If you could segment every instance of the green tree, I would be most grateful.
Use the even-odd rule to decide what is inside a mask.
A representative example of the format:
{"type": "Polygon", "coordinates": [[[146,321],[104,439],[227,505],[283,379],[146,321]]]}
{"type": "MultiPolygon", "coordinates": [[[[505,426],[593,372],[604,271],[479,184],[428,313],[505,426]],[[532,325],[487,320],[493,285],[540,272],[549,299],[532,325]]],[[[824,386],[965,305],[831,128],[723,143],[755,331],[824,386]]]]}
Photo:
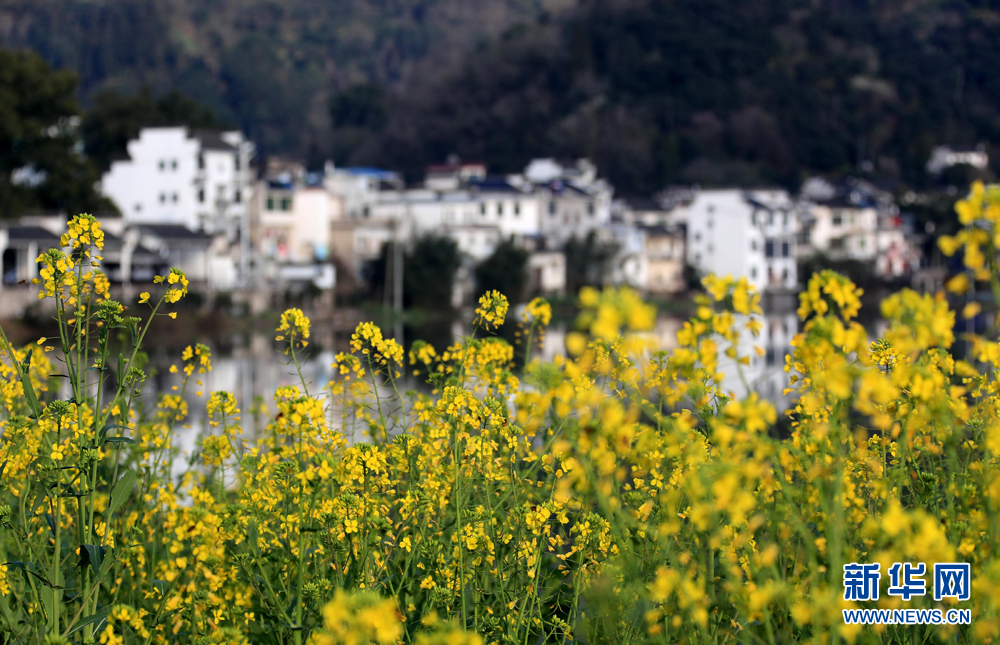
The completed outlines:
{"type": "Polygon", "coordinates": [[[150,87],[146,86],[139,93],[132,95],[124,94],[111,90],[102,91],[94,97],[91,108],[83,119],[81,130],[85,152],[102,171],[107,170],[113,160],[126,157],[127,143],[138,136],[140,129],[144,127],[185,125],[194,128],[220,128],[224,126],[210,109],[206,108],[175,90],[159,98],[155,98],[150,87]]]}
{"type": "Polygon", "coordinates": [[[404,261],[404,304],[408,307],[414,307],[430,311],[438,311],[450,309],[455,276],[461,264],[461,257],[456,243],[448,237],[426,236],[418,240],[411,251],[406,253],[404,261]]]}
{"type": "Polygon", "coordinates": [[[501,242],[490,256],[481,262],[476,268],[477,292],[482,293],[487,291],[496,290],[505,295],[511,303],[522,302],[525,296],[528,279],[527,264],[529,253],[517,245],[512,238],[501,242]]]}
{"type": "Polygon", "coordinates": [[[71,72],[54,70],[40,56],[28,52],[0,50],[0,217],[13,218],[33,210],[59,210],[70,213],[85,212],[114,212],[114,206],[94,190],[99,174],[93,164],[78,151],[76,130],[79,111],[75,96],[77,77],[71,72]]]}
{"type": "Polygon", "coordinates": [[[598,240],[594,231],[590,231],[582,241],[574,235],[566,244],[564,250],[566,257],[567,279],[567,292],[574,295],[584,286],[599,286],[604,284],[604,277],[608,274],[611,262],[617,251],[617,247],[612,243],[603,243],[598,240]]]}

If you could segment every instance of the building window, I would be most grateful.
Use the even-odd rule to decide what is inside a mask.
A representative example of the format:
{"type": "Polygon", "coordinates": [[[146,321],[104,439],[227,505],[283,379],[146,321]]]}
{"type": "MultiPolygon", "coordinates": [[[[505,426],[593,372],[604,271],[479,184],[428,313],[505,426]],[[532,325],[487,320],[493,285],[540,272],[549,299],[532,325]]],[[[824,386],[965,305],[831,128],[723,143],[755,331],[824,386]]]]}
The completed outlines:
{"type": "Polygon", "coordinates": [[[178,163],[176,159],[175,159],[171,161],[171,169],[175,171],[176,171],[178,167],[178,163]]]}
{"type": "Polygon", "coordinates": [[[751,224],[755,227],[758,223],[757,213],[755,210],[751,215],[751,224]]]}
{"type": "Polygon", "coordinates": [[[695,262],[698,263],[701,261],[701,255],[700,253],[696,253],[694,257],[695,262]]]}
{"type": "Polygon", "coordinates": [[[237,203],[241,203],[242,197],[241,191],[236,189],[234,197],[234,202],[237,203]]]}
{"type": "Polygon", "coordinates": [[[713,228],[713,221],[710,217],[707,221],[707,228],[709,228],[709,229],[713,228]]]}
{"type": "Polygon", "coordinates": [[[141,203],[136,203],[134,206],[134,212],[141,212],[142,208],[142,207],[141,203]]]}
{"type": "Polygon", "coordinates": [[[787,227],[789,222],[788,219],[788,214],[784,213],[782,217],[782,226],[787,227]]]}
{"type": "Polygon", "coordinates": [[[178,195],[176,192],[172,194],[172,202],[176,204],[177,202],[178,204],[178,195]]]}
{"type": "Polygon", "coordinates": [[[842,226],[842,213],[836,212],[832,218],[832,226],[842,226]]]}
{"type": "Polygon", "coordinates": [[[755,252],[758,250],[758,245],[756,240],[751,240],[751,250],[755,252]]]}
{"type": "Polygon", "coordinates": [[[165,170],[166,165],[164,160],[161,159],[158,164],[159,169],[161,172],[165,170]]]}
{"type": "Polygon", "coordinates": [[[161,204],[165,204],[166,202],[166,194],[161,192],[159,195],[159,200],[161,204]]]}
{"type": "MultiPolygon", "coordinates": [[[[205,199],[205,192],[203,188],[201,188],[198,192],[198,202],[200,203],[204,203],[205,199]]],[[[268,202],[269,204],[268,208],[270,211],[271,207],[271,201],[269,198],[268,202]]]]}
{"type": "Polygon", "coordinates": [[[765,243],[765,257],[770,258],[774,258],[774,242],[771,240],[767,240],[765,243]]]}
{"type": "Polygon", "coordinates": [[[289,197],[285,197],[281,199],[281,211],[287,211],[291,210],[292,203],[292,199],[289,197]]]}
{"type": "Polygon", "coordinates": [[[790,250],[790,246],[788,242],[786,241],[782,243],[782,257],[786,258],[789,257],[790,250]]]}
{"type": "Polygon", "coordinates": [[[497,207],[497,215],[501,217],[502,217],[503,213],[503,204],[498,202],[497,207]]]}
{"type": "Polygon", "coordinates": [[[515,203],[514,208],[514,215],[519,217],[520,213],[520,205],[519,203],[515,203]]]}
{"type": "Polygon", "coordinates": [[[701,233],[699,232],[695,232],[694,237],[694,241],[696,242],[700,242],[701,240],[701,233]]]}
{"type": "MultiPolygon", "coordinates": [[[[275,210],[275,202],[274,198],[269,196],[266,201],[266,210],[271,211],[275,210]]],[[[204,189],[199,192],[199,201],[204,201],[204,189]]]]}
{"type": "Polygon", "coordinates": [[[714,248],[712,244],[711,243],[707,245],[707,250],[710,254],[714,252],[714,248]]]}
{"type": "Polygon", "coordinates": [[[234,166],[237,171],[241,170],[241,160],[239,154],[235,154],[237,155],[234,155],[234,166]]]}
{"type": "Polygon", "coordinates": [[[204,169],[205,167],[205,161],[203,153],[199,153],[197,159],[197,163],[198,169],[204,169]]]}
{"type": "Polygon", "coordinates": [[[773,226],[774,222],[774,214],[772,210],[768,214],[768,224],[769,226],[773,226]]]}
{"type": "Polygon", "coordinates": [[[480,207],[480,215],[485,216],[487,211],[487,207],[485,203],[482,203],[480,207]]]}
{"type": "Polygon", "coordinates": [[[590,216],[592,216],[595,214],[595,210],[594,203],[592,202],[588,202],[587,207],[587,211],[590,216]]]}
{"type": "Polygon", "coordinates": [[[757,267],[752,267],[751,270],[751,278],[756,280],[757,276],[757,267]]]}
{"type": "Polygon", "coordinates": [[[549,211],[550,215],[554,216],[556,212],[556,203],[554,202],[550,202],[549,205],[549,211]]]}

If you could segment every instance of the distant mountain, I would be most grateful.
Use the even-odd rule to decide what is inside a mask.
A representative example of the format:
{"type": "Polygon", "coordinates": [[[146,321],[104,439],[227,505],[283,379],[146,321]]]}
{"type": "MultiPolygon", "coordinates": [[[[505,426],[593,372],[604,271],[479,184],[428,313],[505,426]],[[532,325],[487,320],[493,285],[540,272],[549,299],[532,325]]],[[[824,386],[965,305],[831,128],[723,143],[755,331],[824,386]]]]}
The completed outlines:
{"type": "Polygon", "coordinates": [[[269,151],[334,157],[338,163],[378,164],[400,168],[412,176],[451,153],[488,162],[497,171],[517,170],[532,156],[590,156],[623,194],[647,194],[676,182],[796,185],[807,173],[861,173],[880,181],[919,187],[929,181],[923,167],[934,144],[986,144],[994,161],[1000,154],[1000,10],[986,0],[753,0],[422,0],[7,0],[0,9],[0,46],[29,46],[56,64],[78,69],[85,94],[107,87],[133,89],[146,81],[162,92],[173,86],[215,109],[221,119],[240,124],[269,151]]]}
{"type": "Polygon", "coordinates": [[[136,93],[147,83],[159,95],[173,88],[211,108],[222,121],[239,124],[268,151],[287,151],[304,154],[311,144],[325,145],[329,131],[328,99],[332,92],[365,82],[392,87],[417,72],[418,62],[438,69],[452,66],[462,53],[493,38],[516,21],[534,21],[546,0],[246,0],[6,0],[0,4],[0,47],[29,48],[43,55],[52,65],[74,69],[79,75],[83,102],[103,88],[136,93]]]}

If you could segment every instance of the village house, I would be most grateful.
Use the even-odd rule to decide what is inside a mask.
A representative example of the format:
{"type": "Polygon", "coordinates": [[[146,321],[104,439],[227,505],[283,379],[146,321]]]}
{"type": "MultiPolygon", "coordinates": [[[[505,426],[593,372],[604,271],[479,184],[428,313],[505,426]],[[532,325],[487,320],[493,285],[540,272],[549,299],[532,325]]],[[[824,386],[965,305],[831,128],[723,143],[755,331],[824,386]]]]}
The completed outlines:
{"type": "Polygon", "coordinates": [[[761,190],[724,189],[699,191],[686,210],[686,236],[688,261],[701,275],[712,274],[723,276],[746,277],[751,285],[761,291],[794,291],[798,285],[796,261],[796,228],[797,208],[786,191],[777,189],[761,190]]]}

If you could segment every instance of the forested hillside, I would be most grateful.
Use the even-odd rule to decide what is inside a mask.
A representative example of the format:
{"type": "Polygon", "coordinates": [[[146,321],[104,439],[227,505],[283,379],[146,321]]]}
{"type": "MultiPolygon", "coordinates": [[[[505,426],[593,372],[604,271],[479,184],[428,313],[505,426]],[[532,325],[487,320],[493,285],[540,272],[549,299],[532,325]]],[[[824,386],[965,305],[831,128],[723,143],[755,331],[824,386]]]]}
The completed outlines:
{"type": "Polygon", "coordinates": [[[79,71],[84,102],[98,89],[134,90],[148,82],[157,93],[174,87],[212,108],[221,120],[240,124],[269,151],[334,157],[338,163],[381,164],[401,168],[415,177],[424,165],[452,153],[488,161],[495,170],[515,170],[533,155],[590,155],[623,193],[644,194],[674,182],[794,184],[808,173],[858,173],[919,187],[928,180],[922,168],[932,147],[941,143],[994,145],[1000,135],[1000,12],[985,1],[957,0],[938,2],[835,0],[630,0],[556,1],[306,0],[106,0],[102,1],[9,0],[0,11],[0,46],[30,46],[55,63],[79,71]]]}

